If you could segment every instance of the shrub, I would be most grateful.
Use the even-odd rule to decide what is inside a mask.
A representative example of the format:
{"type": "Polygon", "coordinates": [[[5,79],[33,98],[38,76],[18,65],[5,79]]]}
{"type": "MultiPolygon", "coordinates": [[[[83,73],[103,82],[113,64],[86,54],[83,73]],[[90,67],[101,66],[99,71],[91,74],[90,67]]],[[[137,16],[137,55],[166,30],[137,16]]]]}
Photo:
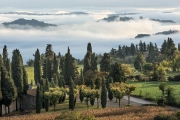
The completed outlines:
{"type": "Polygon", "coordinates": [[[154,120],[171,120],[171,117],[169,115],[165,115],[161,114],[162,115],[156,115],[154,118],[154,120]]]}
{"type": "Polygon", "coordinates": [[[180,111],[179,111],[178,112],[177,111],[175,115],[178,119],[179,120],[180,118],[180,111]]]}
{"type": "Polygon", "coordinates": [[[143,79],[142,75],[137,75],[135,76],[136,80],[140,81],[144,80],[143,79]]]}
{"type": "Polygon", "coordinates": [[[180,73],[179,75],[175,75],[174,77],[174,81],[180,81],[180,73]]]}
{"type": "Polygon", "coordinates": [[[174,78],[171,76],[169,76],[168,79],[168,81],[174,81],[174,78]]]}

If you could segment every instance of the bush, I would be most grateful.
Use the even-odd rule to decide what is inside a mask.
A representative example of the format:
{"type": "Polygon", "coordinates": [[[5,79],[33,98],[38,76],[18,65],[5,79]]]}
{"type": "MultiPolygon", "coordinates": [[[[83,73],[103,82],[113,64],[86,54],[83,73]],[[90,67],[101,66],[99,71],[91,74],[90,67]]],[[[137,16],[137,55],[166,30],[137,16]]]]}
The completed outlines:
{"type": "Polygon", "coordinates": [[[165,115],[161,114],[162,115],[156,115],[154,118],[154,120],[171,120],[171,117],[169,115],[165,115]]]}
{"type": "Polygon", "coordinates": [[[143,79],[142,75],[136,75],[135,78],[136,80],[140,81],[144,80],[143,79]]]}
{"type": "Polygon", "coordinates": [[[179,75],[175,75],[174,77],[174,81],[180,81],[180,73],[179,75]]]}
{"type": "Polygon", "coordinates": [[[174,78],[171,76],[169,76],[168,79],[168,81],[174,81],[174,78]]]}
{"type": "Polygon", "coordinates": [[[159,106],[163,106],[164,104],[164,99],[163,98],[159,98],[157,101],[157,103],[159,106]]]}

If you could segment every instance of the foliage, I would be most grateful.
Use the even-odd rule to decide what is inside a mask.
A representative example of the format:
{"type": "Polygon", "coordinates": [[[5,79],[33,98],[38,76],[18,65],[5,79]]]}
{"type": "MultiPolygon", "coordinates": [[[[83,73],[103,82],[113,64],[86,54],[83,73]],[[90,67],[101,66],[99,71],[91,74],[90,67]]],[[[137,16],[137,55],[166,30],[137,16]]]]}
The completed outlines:
{"type": "Polygon", "coordinates": [[[42,70],[41,66],[42,66],[40,53],[38,48],[37,51],[35,53],[34,58],[35,56],[34,61],[34,79],[36,84],[39,83],[40,83],[41,77],[42,75],[41,68],[42,70]]]}
{"type": "Polygon", "coordinates": [[[107,100],[107,90],[104,78],[103,77],[102,82],[101,95],[101,105],[103,109],[106,108],[107,100]]]}
{"type": "Polygon", "coordinates": [[[101,58],[100,67],[100,71],[105,72],[109,72],[110,70],[110,55],[108,53],[104,53],[104,55],[102,59],[101,58]]]}
{"type": "Polygon", "coordinates": [[[41,112],[42,104],[42,94],[40,88],[40,86],[37,87],[36,98],[36,113],[40,113],[41,112]]]}
{"type": "Polygon", "coordinates": [[[142,68],[145,63],[145,60],[143,54],[140,52],[138,52],[134,62],[134,66],[136,70],[142,71],[142,68]]]}

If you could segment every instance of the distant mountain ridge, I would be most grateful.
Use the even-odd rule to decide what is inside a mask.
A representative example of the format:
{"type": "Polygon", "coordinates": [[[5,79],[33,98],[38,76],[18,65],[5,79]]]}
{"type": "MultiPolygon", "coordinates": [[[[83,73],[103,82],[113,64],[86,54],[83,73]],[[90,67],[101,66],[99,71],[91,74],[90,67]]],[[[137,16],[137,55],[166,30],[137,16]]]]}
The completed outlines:
{"type": "Polygon", "coordinates": [[[33,19],[31,20],[27,20],[23,18],[21,18],[16,20],[15,20],[11,22],[7,22],[1,23],[6,27],[10,27],[14,25],[24,26],[29,25],[27,26],[38,27],[43,27],[41,28],[46,27],[53,27],[58,26],[54,24],[44,23],[44,22],[33,19]]]}
{"type": "MultiPolygon", "coordinates": [[[[120,21],[124,21],[123,22],[131,20],[136,20],[134,18],[130,17],[121,17],[118,15],[113,15],[109,16],[105,18],[98,20],[98,22],[101,21],[111,22],[118,21],[116,22],[120,21]]],[[[149,20],[162,23],[177,23],[171,20],[165,20],[153,19],[149,19],[149,20]]],[[[141,15],[139,18],[140,19],[144,19],[141,15]]]]}

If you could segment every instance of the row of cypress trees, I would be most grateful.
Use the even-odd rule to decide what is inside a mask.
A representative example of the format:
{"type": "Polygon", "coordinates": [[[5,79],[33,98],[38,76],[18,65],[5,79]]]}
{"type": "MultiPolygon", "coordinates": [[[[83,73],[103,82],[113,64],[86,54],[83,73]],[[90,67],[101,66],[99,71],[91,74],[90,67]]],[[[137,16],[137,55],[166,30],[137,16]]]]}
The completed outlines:
{"type": "Polygon", "coordinates": [[[10,111],[9,106],[12,102],[16,100],[16,110],[18,110],[18,104],[20,107],[21,110],[21,101],[22,95],[27,93],[28,87],[28,79],[26,70],[23,64],[23,60],[19,50],[17,49],[13,50],[12,61],[11,63],[9,58],[8,57],[8,53],[6,44],[3,49],[3,58],[0,54],[0,115],[2,115],[2,104],[4,104],[7,108],[8,106],[8,114],[10,111]],[[19,98],[20,103],[19,105],[18,100],[19,98]]]}

